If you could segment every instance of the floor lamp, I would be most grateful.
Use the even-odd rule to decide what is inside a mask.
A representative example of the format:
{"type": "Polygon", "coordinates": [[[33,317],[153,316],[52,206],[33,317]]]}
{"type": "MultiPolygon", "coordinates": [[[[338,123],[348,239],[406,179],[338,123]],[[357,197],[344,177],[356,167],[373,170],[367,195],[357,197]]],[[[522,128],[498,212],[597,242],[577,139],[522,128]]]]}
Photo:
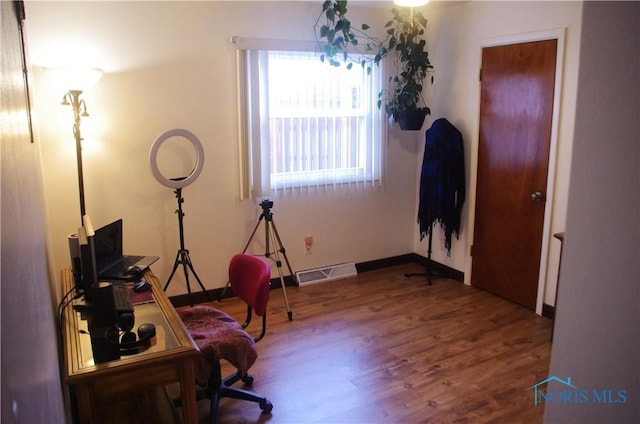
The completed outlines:
{"type": "Polygon", "coordinates": [[[82,92],[81,90],[70,90],[63,97],[62,105],[71,105],[74,113],[74,119],[73,132],[75,141],[78,179],[81,225],[83,225],[82,219],[86,214],[84,191],[83,166],[82,157],[82,139],[80,126],[81,122],[81,117],[88,117],[85,101],[80,99],[82,92]]]}
{"type": "MultiPolygon", "coordinates": [[[[71,105],[74,115],[74,119],[73,132],[75,141],[78,179],[80,208],[81,226],[84,225],[83,218],[86,214],[83,173],[82,152],[81,117],[89,117],[86,105],[85,100],[80,98],[83,91],[79,89],[73,89],[64,94],[61,105],[71,105]]],[[[97,69],[83,70],[78,71],[60,70],[63,73],[66,80],[82,87],[89,87],[95,84],[99,80],[102,75],[102,71],[97,69]]]]}
{"type": "MultiPolygon", "coordinates": [[[[84,294],[85,300],[90,301],[91,289],[98,281],[97,267],[95,261],[94,231],[89,217],[86,213],[84,189],[82,154],[81,118],[88,116],[85,100],[79,98],[84,91],[77,89],[71,89],[64,94],[61,104],[66,106],[71,105],[74,115],[73,135],[75,140],[78,180],[81,223],[77,233],[69,235],[69,242],[72,270],[74,277],[74,287],[78,294],[84,294]]],[[[102,76],[102,71],[97,69],[84,70],[56,69],[58,81],[66,87],[71,86],[86,88],[93,86],[102,76]]]]}

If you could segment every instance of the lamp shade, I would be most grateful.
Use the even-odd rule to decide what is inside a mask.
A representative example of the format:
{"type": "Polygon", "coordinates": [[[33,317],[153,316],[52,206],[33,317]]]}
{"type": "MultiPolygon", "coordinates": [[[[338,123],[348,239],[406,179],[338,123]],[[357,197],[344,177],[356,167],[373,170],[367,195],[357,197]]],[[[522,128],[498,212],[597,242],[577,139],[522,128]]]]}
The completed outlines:
{"type": "Polygon", "coordinates": [[[103,70],[95,68],[91,69],[75,68],[56,68],[49,71],[52,72],[56,85],[66,90],[77,90],[84,91],[94,86],[103,74],[103,70]]]}

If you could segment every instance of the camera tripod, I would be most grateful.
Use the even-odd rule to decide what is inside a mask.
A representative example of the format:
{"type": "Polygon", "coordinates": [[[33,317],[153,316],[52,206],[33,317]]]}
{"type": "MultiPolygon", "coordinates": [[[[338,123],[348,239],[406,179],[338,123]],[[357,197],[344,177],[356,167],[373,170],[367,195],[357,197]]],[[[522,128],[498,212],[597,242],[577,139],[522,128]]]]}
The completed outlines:
{"type": "Polygon", "coordinates": [[[173,268],[167,282],[164,287],[164,291],[166,291],[179,265],[182,265],[191,306],[193,306],[193,302],[191,302],[191,290],[188,272],[188,268],[192,272],[200,287],[207,297],[208,301],[213,301],[195,271],[189,255],[189,250],[185,249],[184,237],[183,220],[184,214],[182,210],[182,204],[185,200],[182,196],[182,188],[177,188],[175,191],[178,205],[178,209],[174,212],[178,214],[179,229],[180,247],[177,253],[173,268]]]}
{"type": "MultiPolygon", "coordinates": [[[[269,199],[265,199],[259,204],[262,208],[262,212],[255,227],[241,253],[245,254],[263,219],[265,223],[265,249],[264,258],[271,259],[272,254],[278,271],[288,316],[290,322],[293,316],[289,304],[282,271],[282,262],[280,259],[280,253],[283,256],[289,272],[292,277],[295,275],[290,264],[273,219],[273,215],[270,209],[273,207],[273,201],[269,199]],[[274,237],[276,244],[275,249],[272,253],[270,250],[270,237],[274,237]]],[[[228,283],[221,295],[221,299],[229,286],[230,283],[228,283]]]]}

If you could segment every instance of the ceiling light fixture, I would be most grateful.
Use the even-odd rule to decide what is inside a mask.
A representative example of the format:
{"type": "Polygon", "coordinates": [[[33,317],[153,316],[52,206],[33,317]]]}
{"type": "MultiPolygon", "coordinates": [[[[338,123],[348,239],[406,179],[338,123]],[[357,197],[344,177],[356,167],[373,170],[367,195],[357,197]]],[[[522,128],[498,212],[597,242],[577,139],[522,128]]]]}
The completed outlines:
{"type": "Polygon", "coordinates": [[[401,7],[417,7],[426,5],[429,1],[430,0],[393,0],[394,4],[401,7]]]}

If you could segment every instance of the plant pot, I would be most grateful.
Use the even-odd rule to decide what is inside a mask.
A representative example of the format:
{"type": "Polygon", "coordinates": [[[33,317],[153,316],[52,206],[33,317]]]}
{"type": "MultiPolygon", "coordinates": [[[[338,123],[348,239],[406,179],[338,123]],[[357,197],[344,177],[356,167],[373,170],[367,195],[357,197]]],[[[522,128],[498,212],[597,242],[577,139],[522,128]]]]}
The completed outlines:
{"type": "Polygon", "coordinates": [[[397,122],[402,130],[421,130],[425,118],[427,114],[427,108],[421,108],[421,109],[401,111],[396,112],[395,117],[396,122],[397,122]]]}

